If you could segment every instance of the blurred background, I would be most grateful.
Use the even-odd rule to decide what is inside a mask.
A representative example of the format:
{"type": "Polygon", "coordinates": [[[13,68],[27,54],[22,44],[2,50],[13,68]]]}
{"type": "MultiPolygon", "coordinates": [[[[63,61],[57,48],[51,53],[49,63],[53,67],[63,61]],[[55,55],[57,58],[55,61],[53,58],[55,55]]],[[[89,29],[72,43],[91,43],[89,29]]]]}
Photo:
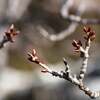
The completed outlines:
{"type": "MultiPolygon", "coordinates": [[[[75,99],[80,100],[89,100],[91,99],[87,96],[75,86],[69,82],[62,79],[57,78],[53,77],[49,74],[41,73],[41,69],[37,64],[31,63],[27,60],[27,52],[28,52],[35,48],[39,56],[50,68],[58,71],[65,70],[65,67],[62,60],[64,56],[67,60],[71,68],[73,73],[79,74],[80,69],[82,62],[78,54],[73,53],[72,40],[75,39],[81,39],[84,43],[84,39],[82,38],[83,30],[84,25],[78,22],[78,18],[97,19],[100,23],[100,0],[0,0],[0,40],[2,40],[3,35],[5,31],[9,28],[9,26],[13,23],[16,27],[21,33],[15,38],[15,42],[6,44],[4,48],[0,50],[0,92],[0,100],[67,100],[71,100],[75,99]],[[76,21],[69,20],[71,15],[75,17],[76,21]]],[[[89,62],[88,63],[88,67],[86,75],[84,82],[90,89],[96,90],[100,90],[100,66],[99,68],[100,62],[100,56],[99,52],[100,48],[100,25],[95,23],[94,25],[93,23],[87,25],[91,26],[96,32],[96,37],[95,41],[91,45],[89,62]]],[[[96,99],[99,100],[100,98],[96,99]]]]}

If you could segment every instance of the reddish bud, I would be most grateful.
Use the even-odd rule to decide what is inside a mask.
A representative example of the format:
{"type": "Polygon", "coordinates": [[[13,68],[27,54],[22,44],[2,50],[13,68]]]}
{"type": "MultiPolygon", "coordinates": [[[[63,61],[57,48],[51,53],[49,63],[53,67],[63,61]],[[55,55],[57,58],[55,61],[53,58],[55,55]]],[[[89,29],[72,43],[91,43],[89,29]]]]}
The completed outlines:
{"type": "Polygon", "coordinates": [[[95,32],[93,30],[92,31],[90,27],[84,27],[84,29],[83,29],[86,35],[85,34],[84,39],[89,40],[89,38],[92,42],[95,38],[95,32]]]}
{"type": "Polygon", "coordinates": [[[34,48],[31,53],[28,53],[28,57],[29,55],[28,59],[29,61],[34,62],[38,64],[40,63],[39,59],[36,54],[36,50],[34,48]]]}
{"type": "Polygon", "coordinates": [[[78,41],[74,40],[73,40],[72,44],[75,48],[75,51],[78,52],[79,52],[79,50],[82,45],[81,41],[79,39],[78,41]]]}
{"type": "Polygon", "coordinates": [[[91,28],[89,27],[85,27],[84,25],[83,31],[86,33],[91,31],[91,28]]]}
{"type": "Polygon", "coordinates": [[[36,50],[34,48],[32,51],[32,55],[35,56],[36,56],[36,50]]]}
{"type": "Polygon", "coordinates": [[[19,34],[20,32],[16,30],[13,24],[12,24],[8,30],[9,31],[5,32],[6,38],[7,36],[8,41],[13,42],[14,42],[13,37],[19,34]]]}

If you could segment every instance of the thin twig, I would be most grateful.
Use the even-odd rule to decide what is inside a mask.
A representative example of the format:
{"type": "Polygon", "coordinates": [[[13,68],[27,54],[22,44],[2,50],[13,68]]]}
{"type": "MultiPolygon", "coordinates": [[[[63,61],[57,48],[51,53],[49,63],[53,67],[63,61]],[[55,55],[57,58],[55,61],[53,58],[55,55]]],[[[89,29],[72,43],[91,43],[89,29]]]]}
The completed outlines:
{"type": "Polygon", "coordinates": [[[69,21],[74,22],[85,25],[88,24],[100,24],[100,19],[96,19],[88,18],[90,19],[86,18],[82,18],[79,16],[73,15],[69,15],[67,18],[69,21]]]}

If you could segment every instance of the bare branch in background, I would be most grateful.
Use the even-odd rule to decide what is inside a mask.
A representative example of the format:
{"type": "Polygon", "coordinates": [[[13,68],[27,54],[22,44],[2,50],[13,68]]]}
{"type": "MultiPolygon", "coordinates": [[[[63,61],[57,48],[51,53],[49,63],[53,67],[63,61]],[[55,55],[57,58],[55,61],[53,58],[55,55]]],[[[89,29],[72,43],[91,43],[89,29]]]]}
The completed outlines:
{"type": "Polygon", "coordinates": [[[81,16],[69,15],[67,18],[69,21],[74,22],[81,24],[100,24],[100,19],[92,19],[90,18],[91,19],[83,18],[79,17],[81,16]]]}
{"type": "Polygon", "coordinates": [[[55,34],[53,33],[49,33],[49,31],[44,28],[43,27],[39,25],[38,27],[37,25],[37,29],[38,29],[40,34],[45,38],[53,42],[55,42],[60,41],[64,39],[70,35],[75,32],[76,29],[79,24],[100,24],[100,19],[93,19],[81,18],[81,16],[85,11],[86,9],[84,5],[81,3],[84,3],[80,1],[80,3],[79,7],[78,7],[75,15],[69,14],[69,11],[72,6],[73,6],[75,1],[73,0],[66,0],[66,1],[62,8],[60,12],[62,17],[65,19],[68,19],[66,20],[70,21],[70,25],[68,26],[69,27],[59,33],[55,34]]]}
{"type": "Polygon", "coordinates": [[[82,1],[80,1],[79,7],[77,9],[76,15],[70,15],[69,13],[69,9],[74,5],[75,1],[76,0],[67,0],[65,4],[63,6],[61,10],[61,14],[63,18],[65,18],[71,22],[75,22],[79,24],[100,24],[100,19],[95,19],[87,18],[89,19],[85,18],[81,18],[81,16],[86,10],[85,3],[84,5],[82,1]]]}
{"type": "Polygon", "coordinates": [[[73,22],[73,23],[70,24],[67,29],[64,30],[56,35],[57,34],[51,34],[47,31],[49,30],[44,29],[43,27],[39,25],[38,27],[37,25],[37,29],[38,29],[40,34],[45,38],[53,42],[55,42],[60,41],[64,39],[68,36],[72,34],[76,29],[76,28],[78,25],[78,24],[73,22]]]}
{"type": "Polygon", "coordinates": [[[19,31],[16,30],[13,24],[12,24],[7,31],[6,31],[4,36],[3,37],[3,38],[0,43],[0,49],[3,48],[4,44],[8,42],[12,42],[10,43],[14,42],[13,38],[20,33],[19,32],[19,31]]]}
{"type": "MultiPolygon", "coordinates": [[[[53,42],[55,42],[60,41],[64,39],[68,36],[72,34],[76,29],[78,25],[76,22],[71,22],[67,29],[64,30],[57,34],[53,34],[52,32],[51,34],[47,31],[49,30],[44,29],[43,27],[39,25],[38,27],[37,25],[37,29],[38,29],[40,34],[47,39],[53,42]]],[[[69,17],[69,8],[74,4],[74,0],[70,0],[66,1],[66,2],[63,6],[61,10],[61,16],[66,19],[67,17],[68,15],[69,17]]],[[[80,15],[81,14],[80,11],[77,11],[76,16],[77,14],[80,15]]]]}
{"type": "Polygon", "coordinates": [[[50,73],[52,75],[56,77],[62,78],[69,81],[70,82],[75,85],[79,87],[80,91],[81,90],[87,95],[91,98],[93,99],[98,97],[99,95],[100,97],[100,93],[99,91],[95,91],[97,92],[91,90],[86,86],[84,85],[83,81],[85,74],[87,70],[87,67],[89,55],[89,51],[91,42],[95,39],[95,32],[89,27],[84,27],[85,37],[84,35],[85,47],[83,46],[80,40],[79,41],[73,40],[72,45],[73,45],[75,49],[74,49],[76,53],[80,53],[80,56],[83,60],[82,66],[78,77],[76,74],[74,76],[71,72],[70,67],[67,62],[66,59],[63,59],[63,61],[65,65],[66,68],[65,71],[62,71],[58,72],[50,69],[46,64],[41,62],[36,53],[35,49],[33,49],[31,53],[28,53],[28,57],[29,55],[28,60],[30,61],[40,65],[43,69],[42,72],[46,73],[50,73]]]}

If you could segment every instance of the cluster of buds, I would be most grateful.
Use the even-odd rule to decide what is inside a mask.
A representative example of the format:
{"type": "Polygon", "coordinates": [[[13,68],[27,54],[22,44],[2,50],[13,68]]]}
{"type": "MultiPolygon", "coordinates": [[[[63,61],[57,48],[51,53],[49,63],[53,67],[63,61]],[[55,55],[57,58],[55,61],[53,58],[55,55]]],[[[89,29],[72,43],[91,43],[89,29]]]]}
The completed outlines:
{"type": "Polygon", "coordinates": [[[41,61],[40,60],[38,57],[35,49],[32,49],[32,52],[28,52],[28,57],[29,55],[28,60],[30,61],[40,65],[43,69],[43,70],[40,71],[44,73],[45,73],[49,72],[47,73],[52,73],[52,72],[48,67],[48,66],[41,61]]]}
{"type": "Polygon", "coordinates": [[[15,25],[14,27],[13,23],[5,33],[6,40],[12,42],[14,42],[14,39],[13,38],[20,33],[19,32],[19,31],[15,29],[15,25]]]}
{"type": "MultiPolygon", "coordinates": [[[[84,27],[83,29],[85,33],[84,39],[86,40],[85,47],[89,47],[88,46],[90,43],[89,42],[94,40],[95,38],[95,32],[93,30],[92,31],[90,27],[84,27]]],[[[85,49],[83,49],[82,44],[83,43],[79,40],[77,40],[79,41],[73,40],[72,44],[75,48],[75,52],[82,52],[80,53],[84,52],[85,49]]]]}
{"type": "Polygon", "coordinates": [[[37,58],[36,50],[34,48],[31,53],[29,51],[28,54],[29,57],[28,58],[29,61],[34,62],[38,64],[40,63],[38,56],[37,58]]]}
{"type": "Polygon", "coordinates": [[[89,40],[89,38],[92,42],[95,38],[95,31],[93,30],[89,27],[84,27],[83,30],[84,31],[86,35],[85,34],[84,39],[89,40]]]}
{"type": "Polygon", "coordinates": [[[3,37],[2,41],[0,41],[0,49],[3,48],[4,44],[8,42],[12,42],[10,43],[14,42],[14,39],[13,38],[20,33],[19,32],[19,31],[16,30],[13,24],[12,24],[5,33],[5,35],[3,37]]]}

